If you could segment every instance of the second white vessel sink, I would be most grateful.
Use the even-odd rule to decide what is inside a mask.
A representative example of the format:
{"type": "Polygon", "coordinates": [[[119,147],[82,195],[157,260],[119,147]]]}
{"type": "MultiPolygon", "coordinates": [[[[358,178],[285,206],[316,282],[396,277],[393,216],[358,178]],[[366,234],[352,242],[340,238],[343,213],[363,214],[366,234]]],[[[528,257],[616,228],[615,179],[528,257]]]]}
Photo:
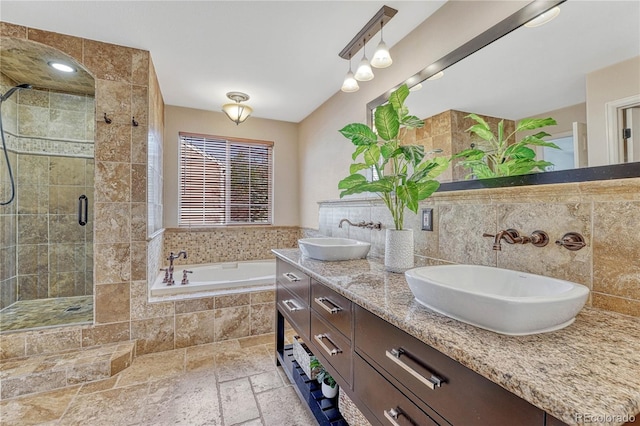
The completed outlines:
{"type": "Polygon", "coordinates": [[[508,335],[528,335],[558,330],[571,324],[586,302],[590,290],[586,286],[568,281],[527,273],[491,267],[472,265],[442,265],[410,269],[404,275],[417,301],[427,307],[446,316],[495,332],[508,335]]]}
{"type": "Polygon", "coordinates": [[[370,243],[362,242],[357,240],[344,238],[338,238],[323,237],[319,238],[306,238],[297,240],[299,247],[304,256],[319,260],[328,261],[333,261],[348,260],[366,258],[370,248],[370,243]]]}

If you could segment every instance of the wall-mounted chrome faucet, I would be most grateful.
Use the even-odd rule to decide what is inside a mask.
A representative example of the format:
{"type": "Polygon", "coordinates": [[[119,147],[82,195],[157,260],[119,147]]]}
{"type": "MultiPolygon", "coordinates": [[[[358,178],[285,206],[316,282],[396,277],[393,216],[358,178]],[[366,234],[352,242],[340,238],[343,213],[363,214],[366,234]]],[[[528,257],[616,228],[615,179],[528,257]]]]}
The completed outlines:
{"type": "MultiPolygon", "coordinates": [[[[160,270],[165,272],[165,277],[164,275],[163,283],[165,283],[169,286],[175,284],[175,281],[173,277],[174,267],[174,260],[178,259],[183,256],[183,259],[187,259],[187,251],[181,251],[177,254],[174,254],[174,252],[170,252],[170,254],[167,259],[169,262],[169,267],[165,269],[166,268],[161,268],[160,270]]],[[[184,281],[185,276],[182,280],[184,281]]]]}
{"type": "Polygon", "coordinates": [[[339,228],[342,228],[343,223],[346,222],[351,226],[359,227],[363,228],[381,230],[382,226],[381,222],[379,222],[375,223],[371,221],[369,222],[362,221],[357,223],[353,223],[349,220],[345,218],[341,219],[338,225],[339,228]]]}
{"type": "Polygon", "coordinates": [[[497,251],[501,251],[501,243],[503,240],[509,244],[526,244],[530,243],[537,247],[543,247],[547,245],[549,241],[549,238],[546,232],[538,230],[532,232],[530,236],[521,236],[517,230],[513,229],[508,229],[506,230],[500,230],[496,235],[485,233],[483,233],[482,237],[489,237],[494,238],[494,242],[492,248],[497,251]]]}

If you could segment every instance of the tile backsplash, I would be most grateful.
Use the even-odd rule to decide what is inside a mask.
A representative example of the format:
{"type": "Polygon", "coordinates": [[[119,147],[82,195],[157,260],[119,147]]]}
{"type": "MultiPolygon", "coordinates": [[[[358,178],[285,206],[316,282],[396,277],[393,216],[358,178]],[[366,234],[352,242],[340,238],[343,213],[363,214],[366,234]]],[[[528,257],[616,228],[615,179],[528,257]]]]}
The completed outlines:
{"type": "MultiPolygon", "coordinates": [[[[437,193],[420,204],[420,208],[434,208],[434,231],[421,231],[420,215],[405,213],[405,228],[414,229],[415,255],[416,266],[446,263],[464,263],[493,266],[544,275],[580,283],[591,289],[590,306],[640,317],[640,178],[617,180],[437,193]],[[493,239],[481,236],[485,233],[492,234],[512,227],[525,236],[536,230],[546,231],[552,241],[545,247],[503,244],[501,252],[492,250],[493,239]],[[578,251],[570,251],[553,243],[568,232],[578,232],[584,236],[587,246],[578,251]]],[[[371,256],[384,256],[384,231],[336,226],[343,217],[355,221],[381,221],[384,229],[393,227],[393,222],[385,206],[379,200],[340,200],[320,203],[319,231],[325,235],[354,238],[372,243],[371,256]]]]}

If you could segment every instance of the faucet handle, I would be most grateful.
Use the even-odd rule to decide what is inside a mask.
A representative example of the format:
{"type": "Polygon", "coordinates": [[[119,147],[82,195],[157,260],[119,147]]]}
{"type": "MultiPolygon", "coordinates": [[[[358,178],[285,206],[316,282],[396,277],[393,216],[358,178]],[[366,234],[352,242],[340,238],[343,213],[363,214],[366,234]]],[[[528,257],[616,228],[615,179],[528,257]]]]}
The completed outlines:
{"type": "Polygon", "coordinates": [[[556,245],[562,246],[571,251],[576,251],[586,246],[586,243],[583,236],[579,233],[573,232],[568,233],[564,234],[561,240],[555,240],[556,245]]]}
{"type": "Polygon", "coordinates": [[[163,283],[168,283],[169,279],[169,269],[167,268],[160,268],[160,271],[164,271],[165,273],[163,281],[163,283]]]}
{"type": "Polygon", "coordinates": [[[186,270],[183,270],[183,277],[181,283],[181,285],[185,285],[189,283],[189,281],[186,274],[193,273],[193,271],[184,269],[186,270]]]}

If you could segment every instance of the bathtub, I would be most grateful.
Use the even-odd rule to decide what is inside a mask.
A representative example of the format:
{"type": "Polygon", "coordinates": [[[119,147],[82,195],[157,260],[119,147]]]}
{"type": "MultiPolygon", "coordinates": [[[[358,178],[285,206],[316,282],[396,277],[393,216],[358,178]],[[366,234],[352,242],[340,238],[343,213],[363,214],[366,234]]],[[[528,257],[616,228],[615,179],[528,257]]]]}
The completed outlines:
{"type": "Polygon", "coordinates": [[[275,259],[259,260],[219,263],[188,265],[175,265],[174,274],[175,284],[170,286],[162,282],[164,278],[164,272],[158,275],[150,291],[152,297],[176,295],[205,292],[215,294],[233,293],[232,289],[247,288],[251,290],[261,287],[273,288],[275,284],[275,259]],[[184,270],[194,271],[188,274],[189,283],[185,285],[181,284],[184,270]]]}

